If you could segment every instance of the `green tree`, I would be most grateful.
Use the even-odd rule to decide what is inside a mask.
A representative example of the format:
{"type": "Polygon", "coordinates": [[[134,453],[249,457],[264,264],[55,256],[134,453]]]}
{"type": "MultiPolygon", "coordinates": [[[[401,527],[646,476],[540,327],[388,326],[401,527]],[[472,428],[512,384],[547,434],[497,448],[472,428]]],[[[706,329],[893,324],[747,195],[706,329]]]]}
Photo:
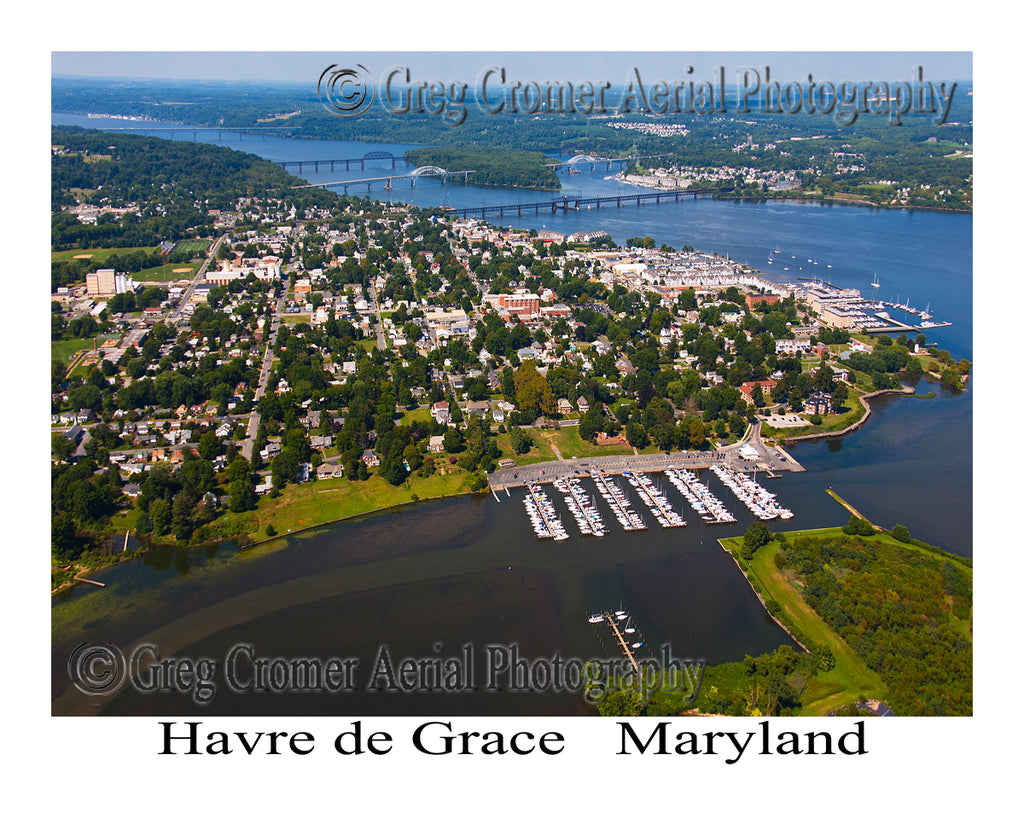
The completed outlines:
{"type": "Polygon", "coordinates": [[[462,451],[464,447],[464,438],[460,429],[456,427],[451,427],[444,433],[443,440],[444,448],[446,452],[454,454],[462,451]]]}
{"type": "Polygon", "coordinates": [[[70,516],[62,512],[58,512],[52,516],[51,525],[51,553],[58,561],[70,561],[78,557],[83,552],[83,546],[76,534],[75,526],[70,516]]]}
{"type": "Polygon", "coordinates": [[[896,524],[892,530],[892,536],[896,539],[902,542],[907,543],[911,541],[911,536],[907,527],[901,524],[896,524]]]}
{"type": "Polygon", "coordinates": [[[748,528],[744,535],[743,544],[741,551],[741,555],[748,560],[752,558],[756,550],[770,542],[773,537],[772,533],[764,523],[760,521],[754,521],[748,528]]]}
{"type": "Polygon", "coordinates": [[[533,438],[531,434],[517,426],[512,426],[509,430],[510,443],[514,452],[518,454],[524,454],[528,452],[533,445],[533,438]]]}

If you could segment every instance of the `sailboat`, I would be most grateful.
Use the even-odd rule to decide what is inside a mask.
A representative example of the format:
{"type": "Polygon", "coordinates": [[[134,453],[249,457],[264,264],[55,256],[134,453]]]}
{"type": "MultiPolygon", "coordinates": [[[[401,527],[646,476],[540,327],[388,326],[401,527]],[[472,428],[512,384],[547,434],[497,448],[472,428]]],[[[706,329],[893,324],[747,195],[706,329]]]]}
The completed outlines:
{"type": "Polygon", "coordinates": [[[871,285],[874,288],[880,288],[880,282],[879,284],[877,273],[876,273],[873,281],[871,285]]]}

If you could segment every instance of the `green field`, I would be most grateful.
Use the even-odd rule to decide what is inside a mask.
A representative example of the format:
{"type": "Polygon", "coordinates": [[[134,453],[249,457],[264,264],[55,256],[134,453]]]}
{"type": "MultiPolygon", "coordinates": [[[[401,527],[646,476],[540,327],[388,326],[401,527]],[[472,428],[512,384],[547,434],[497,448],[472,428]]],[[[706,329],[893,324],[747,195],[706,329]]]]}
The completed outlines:
{"type": "Polygon", "coordinates": [[[403,425],[409,425],[414,421],[418,421],[422,423],[428,423],[431,419],[430,410],[430,406],[420,406],[413,410],[407,410],[399,409],[398,414],[403,425]]]}
{"type": "Polygon", "coordinates": [[[537,431],[530,431],[534,438],[534,446],[525,454],[518,454],[513,451],[508,433],[498,433],[497,442],[503,457],[510,457],[519,465],[525,465],[549,461],[557,460],[549,441],[538,436],[537,431]]]}
{"type": "MultiPolygon", "coordinates": [[[[564,459],[596,457],[607,455],[633,455],[635,449],[627,444],[622,445],[597,446],[581,439],[578,427],[565,427],[555,430],[542,430],[534,434],[536,439],[555,445],[564,459]]],[[[645,454],[652,453],[658,451],[654,445],[642,450],[635,450],[645,454]]]]}
{"type": "Polygon", "coordinates": [[[210,245],[210,241],[205,239],[194,239],[192,240],[183,240],[178,242],[174,247],[171,252],[186,251],[191,253],[193,257],[203,256],[208,252],[210,245]]]}
{"type": "Polygon", "coordinates": [[[138,282],[163,282],[185,280],[191,280],[201,265],[197,263],[181,263],[173,264],[169,263],[158,267],[145,269],[133,275],[134,280],[138,282]],[[181,270],[187,268],[189,272],[174,273],[175,270],[181,270]]]}
{"type": "MultiPolygon", "coordinates": [[[[61,341],[51,342],[51,360],[58,361],[66,365],[69,364],[74,355],[83,350],[92,348],[94,340],[90,338],[83,339],[72,339],[61,341]]],[[[105,336],[94,339],[97,347],[107,338],[105,336]]]]}
{"type": "Polygon", "coordinates": [[[158,247],[114,247],[108,248],[77,249],[51,252],[51,261],[71,260],[79,256],[89,256],[88,261],[102,261],[112,255],[125,255],[138,251],[142,251],[148,254],[154,253],[158,247]]]}

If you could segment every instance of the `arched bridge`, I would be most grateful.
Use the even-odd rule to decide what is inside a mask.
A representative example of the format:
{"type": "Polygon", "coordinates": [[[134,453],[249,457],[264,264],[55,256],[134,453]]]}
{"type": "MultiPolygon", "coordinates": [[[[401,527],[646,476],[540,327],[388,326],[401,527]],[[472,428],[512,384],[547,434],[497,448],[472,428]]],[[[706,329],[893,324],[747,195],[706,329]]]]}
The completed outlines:
{"type": "Polygon", "coordinates": [[[410,175],[411,177],[432,176],[447,176],[449,172],[442,168],[437,166],[428,165],[426,166],[420,166],[413,170],[410,175]]]}
{"type": "Polygon", "coordinates": [[[617,163],[620,168],[630,163],[644,159],[658,158],[669,156],[668,154],[658,155],[641,155],[616,158],[600,157],[587,154],[578,154],[562,162],[552,163],[547,164],[546,167],[555,168],[557,173],[580,173],[580,167],[589,165],[591,171],[596,171],[599,165],[604,165],[606,170],[610,171],[613,164],[617,163]]]}
{"type": "Polygon", "coordinates": [[[418,167],[408,174],[396,174],[385,176],[368,178],[344,180],[297,186],[297,188],[320,187],[343,187],[347,195],[349,186],[365,184],[369,193],[374,183],[382,182],[384,189],[391,189],[397,180],[409,180],[411,187],[415,188],[417,179],[428,177],[438,177],[444,185],[451,178],[461,179],[464,184],[468,182],[468,176],[476,170],[450,171],[438,166],[427,165],[418,167]]]}

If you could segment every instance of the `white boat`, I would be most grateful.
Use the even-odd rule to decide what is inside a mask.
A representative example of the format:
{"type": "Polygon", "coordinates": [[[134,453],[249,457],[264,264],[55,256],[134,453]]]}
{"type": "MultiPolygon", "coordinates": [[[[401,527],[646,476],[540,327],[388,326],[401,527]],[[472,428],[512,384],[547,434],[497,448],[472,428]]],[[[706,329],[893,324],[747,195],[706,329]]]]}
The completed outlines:
{"type": "Polygon", "coordinates": [[[871,285],[874,288],[880,288],[880,283],[879,283],[877,274],[876,272],[874,279],[874,280],[871,285]]]}

